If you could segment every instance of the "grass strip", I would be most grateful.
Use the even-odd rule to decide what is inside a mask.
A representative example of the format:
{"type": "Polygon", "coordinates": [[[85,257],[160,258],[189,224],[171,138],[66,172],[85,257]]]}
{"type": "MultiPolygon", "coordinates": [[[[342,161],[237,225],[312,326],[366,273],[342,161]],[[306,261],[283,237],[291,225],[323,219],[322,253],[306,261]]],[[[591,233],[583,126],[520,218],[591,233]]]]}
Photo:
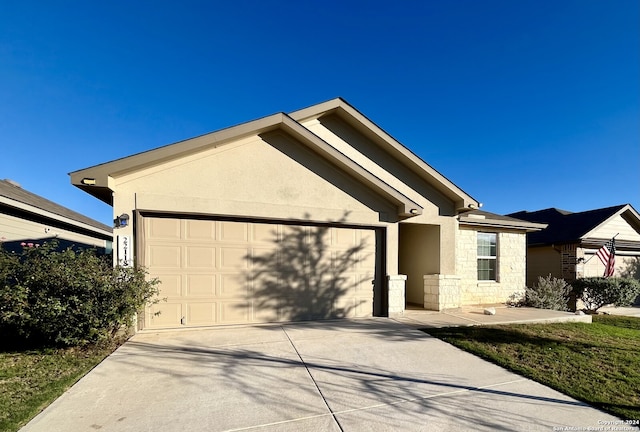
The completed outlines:
{"type": "Polygon", "coordinates": [[[118,346],[119,342],[115,341],[109,344],[80,348],[50,348],[24,349],[8,348],[0,349],[0,431],[5,432],[16,431],[34,417],[98,364],[118,346]]]}
{"type": "Polygon", "coordinates": [[[568,323],[459,327],[421,330],[453,345],[538,382],[627,420],[640,420],[640,318],[602,315],[593,316],[593,323],[568,323]]]}

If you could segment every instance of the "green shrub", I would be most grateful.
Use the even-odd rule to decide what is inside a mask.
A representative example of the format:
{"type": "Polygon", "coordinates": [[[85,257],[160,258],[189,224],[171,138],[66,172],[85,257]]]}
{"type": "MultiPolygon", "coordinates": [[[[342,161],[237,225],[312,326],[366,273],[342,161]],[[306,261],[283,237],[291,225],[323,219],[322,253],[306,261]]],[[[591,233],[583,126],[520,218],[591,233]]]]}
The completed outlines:
{"type": "Polygon", "coordinates": [[[631,305],[640,293],[640,281],[629,278],[617,278],[591,277],[577,280],[574,284],[575,291],[577,296],[584,304],[586,309],[594,313],[603,306],[611,304],[618,307],[631,305]]]}
{"type": "Polygon", "coordinates": [[[15,276],[20,266],[20,262],[16,254],[6,252],[0,248],[0,329],[5,337],[11,334],[3,328],[6,322],[17,322],[25,316],[26,312],[27,299],[26,292],[19,287],[16,287],[15,276]]]}
{"type": "Polygon", "coordinates": [[[531,307],[563,311],[567,311],[567,304],[572,287],[566,283],[565,279],[558,279],[549,275],[546,277],[538,277],[537,283],[532,287],[527,287],[525,294],[524,304],[531,307]]]}
{"type": "Polygon", "coordinates": [[[156,279],[147,281],[145,269],[112,267],[110,257],[97,255],[92,249],[75,252],[71,249],[56,251],[55,241],[38,247],[26,247],[19,256],[0,249],[0,276],[3,283],[0,287],[0,327],[34,343],[65,345],[80,345],[108,339],[124,326],[130,325],[136,312],[155,299],[158,292],[156,279]]]}

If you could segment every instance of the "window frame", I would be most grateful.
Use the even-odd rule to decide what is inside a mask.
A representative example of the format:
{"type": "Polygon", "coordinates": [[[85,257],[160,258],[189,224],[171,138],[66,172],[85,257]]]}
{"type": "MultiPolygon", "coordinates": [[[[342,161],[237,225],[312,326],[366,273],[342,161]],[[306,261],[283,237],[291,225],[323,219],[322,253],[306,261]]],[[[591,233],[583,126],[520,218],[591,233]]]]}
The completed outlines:
{"type": "Polygon", "coordinates": [[[499,233],[495,232],[484,232],[478,231],[477,234],[476,260],[477,280],[483,282],[499,282],[499,233]],[[495,239],[495,255],[480,255],[480,240],[481,236],[490,236],[489,249],[490,254],[493,248],[495,239]],[[493,270],[489,264],[489,269],[480,269],[480,264],[481,260],[490,262],[493,261],[493,270]],[[483,277],[486,275],[481,275],[481,272],[486,273],[488,272],[488,278],[483,277]],[[491,278],[492,271],[494,277],[491,278]]]}

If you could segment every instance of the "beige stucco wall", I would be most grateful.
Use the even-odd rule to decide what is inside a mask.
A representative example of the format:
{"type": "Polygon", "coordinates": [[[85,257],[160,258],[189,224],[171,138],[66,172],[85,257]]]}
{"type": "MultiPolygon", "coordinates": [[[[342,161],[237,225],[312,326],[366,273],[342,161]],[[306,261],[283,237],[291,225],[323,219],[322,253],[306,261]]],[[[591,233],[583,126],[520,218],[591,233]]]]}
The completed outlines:
{"type": "Polygon", "coordinates": [[[562,258],[559,250],[551,246],[543,246],[539,247],[532,247],[527,250],[527,286],[531,287],[536,284],[539,276],[545,277],[550,274],[556,278],[562,278],[562,258]]]}
{"type": "Polygon", "coordinates": [[[480,230],[468,227],[461,227],[456,245],[457,253],[457,274],[460,278],[460,284],[463,305],[503,303],[513,294],[520,295],[524,292],[526,281],[526,237],[524,232],[485,230],[480,230]],[[498,232],[498,272],[497,281],[477,281],[477,235],[478,231],[487,232],[498,232]]]}
{"type": "Polygon", "coordinates": [[[45,224],[28,220],[5,214],[0,214],[0,241],[4,241],[8,242],[15,241],[20,241],[26,239],[38,240],[39,239],[48,239],[54,237],[97,247],[105,247],[107,241],[78,233],[52,225],[45,224]]]}
{"type": "MultiPolygon", "coordinates": [[[[134,209],[181,213],[194,213],[272,219],[322,222],[343,221],[350,224],[385,227],[387,231],[387,274],[398,274],[398,226],[385,221],[398,213],[395,207],[373,193],[365,186],[336,168],[289,137],[281,134],[271,134],[264,139],[257,136],[248,137],[229,144],[149,167],[133,173],[114,174],[111,183],[116,191],[114,195],[114,215],[125,213],[132,215],[134,209]]],[[[114,235],[133,235],[133,226],[115,230],[114,235]]]]}
{"type": "MultiPolygon", "coordinates": [[[[456,218],[452,217],[455,213],[454,203],[439,192],[424,180],[409,170],[400,162],[388,155],[385,150],[369,138],[357,131],[343,120],[336,116],[327,116],[320,119],[314,119],[303,122],[304,126],[359,164],[409,198],[424,208],[423,214],[407,219],[402,223],[411,224],[434,225],[440,227],[440,246],[439,269],[429,268],[432,273],[445,274],[454,274],[456,270],[456,247],[456,235],[458,227],[456,218]]],[[[415,283],[408,280],[408,284],[415,283]]]]}
{"type": "Polygon", "coordinates": [[[424,275],[439,273],[440,267],[440,231],[439,226],[401,223],[399,231],[400,232],[399,243],[399,269],[400,273],[407,276],[406,289],[406,302],[415,304],[422,305],[424,300],[424,286],[423,279],[424,275]]]}

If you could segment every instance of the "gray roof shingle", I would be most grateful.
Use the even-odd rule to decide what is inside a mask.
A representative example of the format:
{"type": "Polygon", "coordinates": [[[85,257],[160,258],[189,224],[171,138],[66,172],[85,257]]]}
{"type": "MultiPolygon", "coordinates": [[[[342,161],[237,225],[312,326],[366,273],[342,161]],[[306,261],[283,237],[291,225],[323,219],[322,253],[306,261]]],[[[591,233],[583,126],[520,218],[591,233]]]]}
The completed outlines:
{"type": "Polygon", "coordinates": [[[555,208],[550,208],[532,212],[524,211],[509,214],[509,216],[533,222],[544,223],[548,224],[547,228],[540,231],[528,234],[527,239],[528,245],[538,245],[568,243],[579,241],[583,236],[626,206],[627,205],[621,205],[580,212],[575,213],[555,208]]]}

